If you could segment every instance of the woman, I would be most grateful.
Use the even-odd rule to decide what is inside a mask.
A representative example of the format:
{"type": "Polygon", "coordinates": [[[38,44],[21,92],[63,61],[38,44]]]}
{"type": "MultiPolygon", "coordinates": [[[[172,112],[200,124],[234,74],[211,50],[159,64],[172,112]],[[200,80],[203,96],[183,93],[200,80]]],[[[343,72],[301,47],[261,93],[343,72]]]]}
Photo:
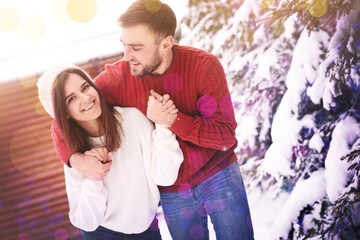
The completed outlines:
{"type": "MultiPolygon", "coordinates": [[[[183,160],[183,155],[175,136],[169,129],[160,125],[155,126],[140,112],[134,108],[113,107],[107,104],[87,73],[78,67],[72,65],[60,67],[46,72],[39,78],[37,84],[39,91],[39,98],[46,111],[56,120],[62,134],[71,149],[95,156],[104,161],[113,160],[110,172],[100,181],[93,181],[85,178],[75,170],[66,166],[64,168],[66,187],[69,203],[69,217],[72,224],[81,229],[83,239],[101,239],[112,236],[108,239],[124,239],[128,237],[132,239],[161,239],[155,216],[159,201],[159,193],[157,185],[172,185],[176,180],[179,168],[183,160]],[[106,146],[107,151],[103,151],[102,146],[106,146]]],[[[169,111],[178,111],[172,103],[168,101],[169,111]]]]}

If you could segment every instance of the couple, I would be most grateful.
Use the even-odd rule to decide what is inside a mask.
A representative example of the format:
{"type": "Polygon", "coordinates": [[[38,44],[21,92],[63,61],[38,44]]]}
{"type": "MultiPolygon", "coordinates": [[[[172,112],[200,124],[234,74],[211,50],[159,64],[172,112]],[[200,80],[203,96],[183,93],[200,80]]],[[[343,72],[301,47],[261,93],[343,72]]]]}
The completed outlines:
{"type": "Polygon", "coordinates": [[[106,66],[93,85],[84,71],[75,67],[70,71],[58,71],[49,79],[57,84],[54,90],[50,87],[50,99],[42,100],[40,77],[38,85],[40,98],[46,110],[56,108],[55,119],[51,131],[58,156],[65,164],[66,184],[70,207],[70,218],[75,227],[78,220],[86,225],[81,227],[84,239],[102,234],[112,234],[121,239],[131,236],[135,239],[161,239],[157,226],[156,209],[159,194],[166,222],[173,239],[208,239],[207,216],[212,220],[217,239],[253,239],[253,231],[246,193],[234,151],[237,144],[235,136],[236,122],[223,68],[216,57],[199,49],[173,44],[176,25],[176,18],[171,8],[157,0],[136,0],[118,20],[122,28],[121,41],[124,47],[124,59],[106,66]],[[53,98],[61,81],[59,93],[67,99],[53,98]],[[81,116],[89,113],[92,117],[87,124],[81,116]],[[143,115],[155,123],[155,128],[143,115]],[[122,107],[111,107],[105,102],[122,107]],[[89,220],[94,226],[87,225],[89,220]],[[137,108],[142,114],[131,107],[137,108]],[[80,99],[82,103],[75,103],[80,99]]]}

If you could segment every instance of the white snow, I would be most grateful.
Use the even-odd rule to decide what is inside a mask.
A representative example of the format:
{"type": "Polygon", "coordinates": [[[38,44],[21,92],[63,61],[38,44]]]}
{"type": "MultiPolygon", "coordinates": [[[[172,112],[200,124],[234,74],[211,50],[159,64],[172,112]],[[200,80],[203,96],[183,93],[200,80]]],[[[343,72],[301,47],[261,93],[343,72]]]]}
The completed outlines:
{"type": "Polygon", "coordinates": [[[334,202],[340,195],[344,193],[344,189],[348,179],[347,175],[353,173],[347,170],[350,165],[347,161],[341,161],[340,158],[345,155],[349,152],[350,148],[353,144],[360,136],[360,125],[353,117],[348,117],[338,123],[333,131],[332,135],[332,139],[325,162],[325,174],[327,185],[326,191],[330,201],[334,202]]]}
{"type": "Polygon", "coordinates": [[[311,205],[326,194],[325,185],[324,170],[318,170],[311,175],[308,179],[302,181],[298,181],[290,196],[278,214],[271,228],[270,233],[267,239],[277,239],[280,237],[286,238],[291,227],[291,222],[296,221],[296,219],[303,207],[307,205],[311,205]]]}

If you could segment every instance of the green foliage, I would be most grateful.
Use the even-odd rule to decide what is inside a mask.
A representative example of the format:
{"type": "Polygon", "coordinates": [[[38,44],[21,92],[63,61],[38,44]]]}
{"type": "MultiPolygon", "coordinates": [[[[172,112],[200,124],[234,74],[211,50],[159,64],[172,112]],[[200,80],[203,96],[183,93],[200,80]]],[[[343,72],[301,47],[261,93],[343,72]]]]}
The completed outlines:
{"type": "Polygon", "coordinates": [[[274,21],[278,20],[283,23],[291,16],[296,14],[297,18],[297,21],[302,23],[306,27],[309,32],[314,31],[322,30],[327,31],[330,33],[334,33],[334,25],[335,21],[344,15],[348,14],[355,6],[357,0],[350,0],[346,1],[342,0],[320,0],[316,1],[302,0],[294,0],[292,1],[275,1],[274,5],[268,7],[267,17],[262,20],[265,21],[274,21]]]}

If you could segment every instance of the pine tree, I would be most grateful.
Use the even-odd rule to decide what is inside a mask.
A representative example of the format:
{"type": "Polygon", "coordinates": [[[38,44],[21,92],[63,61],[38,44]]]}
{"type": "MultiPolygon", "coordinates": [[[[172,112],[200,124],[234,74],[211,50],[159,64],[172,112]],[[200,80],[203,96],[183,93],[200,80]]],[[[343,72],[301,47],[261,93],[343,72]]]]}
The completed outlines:
{"type": "Polygon", "coordinates": [[[287,200],[273,224],[271,230],[271,239],[353,239],[360,238],[359,166],[360,162],[360,104],[358,100],[360,91],[359,51],[360,47],[360,5],[358,0],[252,0],[225,1],[212,0],[202,1],[189,0],[189,14],[181,22],[180,43],[197,47],[209,51],[218,56],[225,69],[238,123],[237,134],[239,145],[236,150],[245,180],[248,184],[247,190],[250,194],[261,189],[262,193],[272,192],[274,202],[286,196],[287,200]]]}

